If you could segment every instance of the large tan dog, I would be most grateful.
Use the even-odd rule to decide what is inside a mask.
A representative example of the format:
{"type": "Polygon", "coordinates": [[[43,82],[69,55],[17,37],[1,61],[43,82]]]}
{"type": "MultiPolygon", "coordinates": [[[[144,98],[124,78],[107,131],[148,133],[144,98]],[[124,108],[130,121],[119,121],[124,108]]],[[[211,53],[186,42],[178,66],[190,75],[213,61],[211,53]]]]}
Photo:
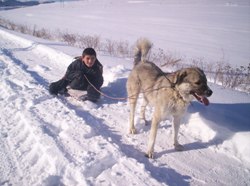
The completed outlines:
{"type": "Polygon", "coordinates": [[[187,68],[179,70],[173,73],[165,73],[158,67],[154,63],[150,62],[145,59],[152,45],[147,39],[142,39],[137,42],[137,44],[134,61],[135,65],[128,78],[127,85],[127,91],[129,99],[130,109],[130,133],[135,135],[136,131],[134,124],[134,118],[136,105],[139,94],[143,92],[144,102],[141,108],[141,118],[146,124],[145,114],[145,110],[148,103],[154,107],[154,111],[152,121],[148,146],[148,150],[146,156],[150,158],[153,158],[154,147],[158,125],[160,121],[164,120],[166,116],[173,116],[174,136],[174,148],[179,151],[183,150],[183,146],[178,143],[177,137],[180,125],[180,121],[186,110],[190,102],[195,98],[206,105],[210,104],[206,97],[212,96],[212,91],[208,86],[206,77],[203,71],[198,68],[187,68]]]}

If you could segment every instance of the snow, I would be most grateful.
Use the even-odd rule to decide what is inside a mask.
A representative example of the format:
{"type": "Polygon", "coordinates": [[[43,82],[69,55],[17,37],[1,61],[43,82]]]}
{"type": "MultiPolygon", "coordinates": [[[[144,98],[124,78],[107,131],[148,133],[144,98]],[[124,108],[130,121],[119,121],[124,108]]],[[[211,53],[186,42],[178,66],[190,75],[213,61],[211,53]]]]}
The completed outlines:
{"type": "MultiPolygon", "coordinates": [[[[206,107],[195,101],[190,106],[181,124],[179,139],[186,149],[182,152],[176,152],[173,147],[173,132],[171,126],[171,119],[161,122],[158,131],[155,148],[155,159],[148,159],[143,155],[146,151],[150,126],[144,126],[139,121],[139,106],[136,112],[136,127],[139,134],[133,135],[128,135],[128,124],[129,108],[126,100],[112,100],[104,97],[96,104],[89,102],[81,102],[73,98],[57,97],[49,95],[48,90],[49,83],[60,79],[73,58],[81,54],[82,49],[67,46],[63,43],[47,41],[0,28],[0,74],[1,78],[0,89],[0,185],[126,185],[246,185],[250,185],[250,125],[249,121],[250,105],[250,98],[248,94],[232,90],[210,83],[209,84],[214,93],[210,99],[210,105],[206,107]]],[[[175,16],[184,17],[188,14],[174,14],[175,8],[185,10],[184,5],[191,9],[196,8],[202,15],[213,10],[219,14],[232,16],[235,12],[240,13],[234,19],[248,15],[243,10],[249,6],[249,1],[236,1],[232,4],[228,1],[219,1],[215,6],[213,1],[189,1],[167,1],[140,1],[89,1],[65,3],[64,10],[80,11],[78,5],[93,3],[95,8],[104,13],[103,7],[109,10],[124,6],[124,11],[132,11],[128,14],[128,20],[122,18],[118,10],[114,12],[107,12],[111,17],[99,16],[105,20],[112,17],[116,13],[117,17],[132,30],[137,28],[133,21],[132,16],[141,17],[135,13],[136,9],[142,14],[155,7],[159,15],[165,16],[164,7],[167,13],[173,15],[173,22],[178,20],[175,16]],[[218,12],[228,8],[230,12],[224,11],[218,12]]],[[[104,84],[102,91],[110,96],[119,97],[126,97],[126,81],[133,64],[133,59],[117,58],[98,54],[98,58],[104,66],[104,84]]],[[[209,32],[207,36],[203,29],[199,31],[202,37],[192,38],[198,31],[192,24],[193,33],[183,33],[181,37],[173,37],[173,42],[186,37],[188,45],[193,42],[186,50],[184,43],[180,44],[178,49],[181,53],[187,50],[195,50],[198,45],[205,50],[198,55],[210,58],[205,49],[213,48],[219,42],[224,45],[225,55],[229,57],[228,51],[240,51],[238,55],[232,54],[235,59],[250,59],[246,49],[235,37],[230,41],[234,45],[228,45],[224,39],[220,40],[215,39],[207,45],[202,41],[209,40],[208,35],[216,32],[209,32]]],[[[47,11],[47,16],[51,16],[50,9],[44,9],[48,6],[53,7],[54,15],[62,15],[58,3],[47,5],[40,5],[36,7],[0,12],[1,16],[12,16],[13,20],[20,22],[25,20],[20,13],[38,16],[37,23],[45,24],[40,16],[39,10],[47,11]]],[[[239,22],[232,21],[232,26],[238,34],[242,28],[246,28],[246,35],[238,36],[244,38],[246,48],[250,29],[246,27],[246,17],[239,22]]],[[[167,40],[161,40],[161,36],[165,31],[160,32],[157,37],[150,29],[148,35],[155,45],[159,46],[167,40]]],[[[123,31],[113,34],[104,28],[103,37],[123,38],[123,31]]],[[[147,32],[127,32],[125,37],[133,42],[138,35],[147,32]]],[[[54,18],[46,19],[48,27],[62,26],[65,24],[52,24],[54,18]]],[[[213,24],[223,28],[222,19],[217,19],[213,24]]],[[[148,108],[146,112],[147,120],[151,118],[152,108],[148,108]]],[[[155,18],[152,24],[158,20],[158,26],[165,25],[164,21],[155,18]]],[[[115,17],[106,26],[111,28],[116,21],[115,17]]],[[[173,43],[161,46],[175,50],[173,43]]],[[[86,15],[96,16],[95,10],[91,15],[86,8],[86,15]]],[[[231,33],[222,32],[227,40],[231,33]]],[[[207,26],[197,21],[199,26],[207,26]]],[[[74,14],[71,12],[65,11],[64,14],[74,14]]],[[[91,25],[89,30],[91,34],[91,25]]]]}
{"type": "Polygon", "coordinates": [[[200,58],[204,58],[209,62],[224,61],[234,65],[248,65],[250,57],[250,26],[249,22],[250,16],[250,0],[244,0],[233,1],[225,0],[191,0],[187,1],[181,0],[147,0],[143,1],[111,0],[92,0],[90,1],[80,1],[60,3],[44,4],[37,6],[4,11],[0,11],[0,16],[18,23],[30,26],[32,29],[35,24],[37,28],[45,28],[54,32],[58,32],[58,30],[88,35],[98,35],[104,40],[106,39],[127,41],[131,44],[140,37],[146,37],[153,41],[156,49],[161,48],[187,60],[200,58]]]}
{"type": "MultiPolygon", "coordinates": [[[[201,185],[205,184],[218,185],[244,185],[250,183],[249,176],[250,164],[249,137],[250,139],[249,125],[250,97],[246,94],[225,89],[211,83],[215,95],[211,99],[210,107],[205,107],[195,101],[190,107],[181,127],[180,138],[186,150],[182,152],[174,152],[172,144],[172,133],[170,121],[162,122],[159,128],[156,146],[156,159],[149,160],[143,156],[146,149],[149,128],[138,124],[139,134],[132,136],[128,134],[128,107],[126,101],[118,101],[110,100],[104,97],[98,104],[87,102],[83,103],[71,98],[56,98],[50,95],[47,89],[48,83],[61,77],[73,57],[65,54],[58,50],[50,48],[47,40],[47,45],[43,45],[35,41],[31,37],[18,34],[1,29],[0,33],[1,43],[0,69],[2,79],[1,86],[1,136],[0,140],[1,172],[0,182],[6,185],[10,184],[17,185],[118,185],[175,185],[201,185]]],[[[104,66],[105,84],[103,91],[114,96],[126,97],[125,88],[126,78],[132,67],[114,63],[117,59],[104,56],[98,56],[104,66]]],[[[152,110],[148,109],[146,117],[150,118],[152,110]]]]}

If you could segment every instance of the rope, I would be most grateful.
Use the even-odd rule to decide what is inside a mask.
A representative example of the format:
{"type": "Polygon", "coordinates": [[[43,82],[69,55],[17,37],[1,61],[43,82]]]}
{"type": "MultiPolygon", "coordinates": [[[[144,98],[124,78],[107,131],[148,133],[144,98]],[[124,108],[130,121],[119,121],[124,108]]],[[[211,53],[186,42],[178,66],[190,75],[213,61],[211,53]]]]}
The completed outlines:
{"type": "MultiPolygon", "coordinates": [[[[135,94],[131,96],[127,97],[116,97],[110,96],[102,92],[95,87],[89,80],[84,73],[84,76],[88,83],[99,93],[103,96],[113,100],[122,100],[131,99],[135,99],[135,95],[136,96],[139,94],[135,94]]],[[[142,92],[140,93],[145,93],[159,90],[163,88],[170,88],[174,89],[173,83],[167,78],[165,74],[163,74],[164,76],[170,83],[171,84],[170,87],[162,87],[155,89],[147,88],[149,89],[142,92]]]]}
{"type": "Polygon", "coordinates": [[[109,98],[109,99],[118,100],[125,100],[132,97],[133,96],[127,97],[115,97],[109,96],[97,89],[89,80],[86,76],[85,74],[84,76],[85,78],[90,85],[99,93],[103,96],[109,98]]]}

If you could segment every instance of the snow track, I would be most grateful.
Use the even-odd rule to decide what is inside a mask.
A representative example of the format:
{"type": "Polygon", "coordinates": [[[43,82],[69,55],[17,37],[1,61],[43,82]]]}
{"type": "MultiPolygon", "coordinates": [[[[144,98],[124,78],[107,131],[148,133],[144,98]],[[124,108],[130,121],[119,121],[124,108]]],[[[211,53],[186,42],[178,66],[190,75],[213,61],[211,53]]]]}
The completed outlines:
{"type": "MultiPolygon", "coordinates": [[[[37,74],[30,75],[29,71],[24,69],[25,65],[16,59],[13,60],[12,53],[5,50],[4,51],[5,56],[1,56],[1,62],[4,63],[6,68],[3,69],[3,73],[8,75],[1,84],[1,99],[5,101],[0,104],[7,104],[0,106],[5,109],[1,111],[3,114],[1,117],[2,131],[7,141],[9,149],[9,152],[13,152],[12,157],[14,157],[16,166],[19,170],[17,174],[21,180],[16,181],[11,180],[11,183],[16,184],[31,185],[40,184],[47,179],[51,180],[60,179],[67,176],[67,174],[77,175],[77,170],[75,167],[74,172],[68,173],[72,167],[71,163],[71,159],[67,159],[67,154],[63,150],[63,146],[59,140],[57,140],[57,133],[60,129],[54,126],[53,127],[42,118],[46,117],[46,111],[42,117],[36,109],[40,105],[46,103],[46,101],[53,99],[47,92],[48,91],[37,82],[41,82],[37,74]]],[[[75,178],[76,183],[79,182],[83,183],[84,179],[75,178]]],[[[72,181],[62,180],[66,183],[72,183],[72,181]]],[[[13,174],[12,177],[16,177],[13,174]]]]}
{"type": "MultiPolygon", "coordinates": [[[[1,48],[1,54],[0,59],[2,80],[1,85],[1,106],[2,110],[1,123],[1,140],[3,146],[1,155],[8,160],[4,165],[4,168],[9,167],[9,172],[1,168],[1,183],[5,184],[24,185],[58,185],[62,183],[66,185],[90,185],[96,182],[103,185],[112,184],[113,180],[106,181],[95,179],[104,172],[110,169],[116,164],[115,168],[120,164],[121,160],[130,161],[119,152],[119,148],[111,142],[107,134],[101,136],[99,128],[103,123],[87,112],[76,108],[72,104],[49,95],[46,89],[48,85],[48,80],[44,79],[43,77],[51,67],[46,66],[39,60],[40,64],[35,64],[36,59],[49,59],[52,55],[45,50],[45,54],[43,57],[43,52],[46,47],[42,46],[41,53],[39,48],[25,51],[25,57],[20,53],[29,41],[1,31],[1,39],[8,48],[1,48]],[[2,40],[3,35],[11,39],[2,40]],[[84,114],[84,118],[88,123],[86,124],[81,115],[84,114]]],[[[148,185],[153,185],[158,184],[156,180],[152,179],[148,185]]],[[[141,175],[133,175],[133,179],[138,176],[138,180],[142,180],[141,175]]],[[[133,162],[133,172],[137,163],[133,162]]],[[[118,173],[112,173],[116,176],[122,176],[118,173]]],[[[127,176],[121,173],[125,180],[127,176]]],[[[55,56],[57,58],[57,52],[55,51],[55,56]]]]}
{"type": "MultiPolygon", "coordinates": [[[[1,121],[0,136],[0,184],[5,185],[125,185],[211,185],[246,185],[250,183],[249,176],[249,166],[239,159],[220,152],[219,147],[216,143],[203,142],[199,135],[188,135],[190,128],[186,126],[180,131],[180,141],[184,142],[187,151],[181,152],[173,152],[172,141],[172,132],[170,128],[170,121],[161,122],[156,147],[156,159],[150,160],[143,156],[146,149],[149,126],[136,125],[140,134],[133,136],[127,135],[128,125],[127,121],[128,113],[127,103],[109,100],[104,98],[97,104],[86,102],[82,103],[70,98],[57,98],[50,95],[47,89],[49,82],[56,80],[64,73],[65,69],[72,59],[71,57],[41,44],[8,33],[4,30],[0,30],[0,73],[1,77],[0,92],[1,121]]],[[[124,91],[126,79],[129,69],[118,65],[113,67],[104,66],[109,82],[102,90],[109,93],[114,89],[118,96],[125,96],[124,91]]],[[[189,116],[189,121],[203,122],[199,115],[195,114],[189,116]]],[[[207,141],[213,139],[215,135],[211,129],[207,128],[208,133],[206,137],[207,141]]],[[[151,117],[151,110],[147,110],[147,118],[151,117]]]]}

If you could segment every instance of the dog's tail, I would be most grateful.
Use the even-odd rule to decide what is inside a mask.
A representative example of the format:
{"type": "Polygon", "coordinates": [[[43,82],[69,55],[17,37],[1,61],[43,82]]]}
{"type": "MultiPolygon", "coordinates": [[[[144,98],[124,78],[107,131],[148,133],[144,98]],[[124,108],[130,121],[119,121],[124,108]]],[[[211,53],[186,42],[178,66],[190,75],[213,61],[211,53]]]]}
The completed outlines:
{"type": "Polygon", "coordinates": [[[146,57],[153,44],[147,39],[146,38],[142,38],[138,40],[137,41],[135,49],[134,59],[134,63],[135,67],[139,62],[144,62],[146,61],[146,57]]]}

